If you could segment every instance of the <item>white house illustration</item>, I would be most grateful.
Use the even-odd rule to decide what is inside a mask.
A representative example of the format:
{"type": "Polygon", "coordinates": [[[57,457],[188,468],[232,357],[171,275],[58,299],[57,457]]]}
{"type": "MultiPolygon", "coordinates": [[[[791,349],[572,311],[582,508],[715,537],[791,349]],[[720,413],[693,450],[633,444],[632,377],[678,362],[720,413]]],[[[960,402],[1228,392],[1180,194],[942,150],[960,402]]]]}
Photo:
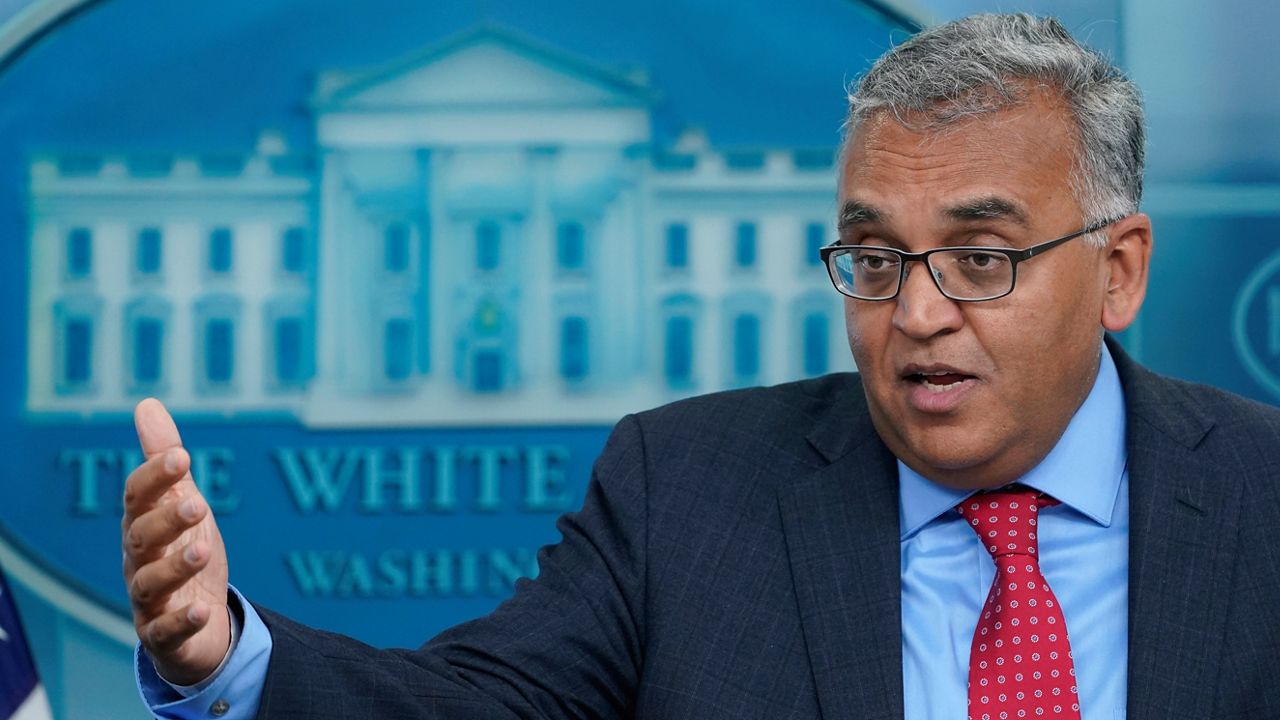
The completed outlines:
{"type": "Polygon", "coordinates": [[[269,130],[248,155],[103,156],[79,151],[33,157],[30,182],[30,285],[27,411],[34,415],[119,416],[144,395],[157,395],[181,413],[294,417],[309,426],[595,423],[694,392],[775,382],[849,367],[838,294],[828,285],[816,248],[832,239],[835,195],[832,148],[712,148],[701,133],[690,129],[671,147],[654,147],[651,112],[657,94],[643,77],[607,69],[506,30],[484,26],[379,68],[321,73],[310,101],[317,143],[314,153],[296,156],[269,130]]]}

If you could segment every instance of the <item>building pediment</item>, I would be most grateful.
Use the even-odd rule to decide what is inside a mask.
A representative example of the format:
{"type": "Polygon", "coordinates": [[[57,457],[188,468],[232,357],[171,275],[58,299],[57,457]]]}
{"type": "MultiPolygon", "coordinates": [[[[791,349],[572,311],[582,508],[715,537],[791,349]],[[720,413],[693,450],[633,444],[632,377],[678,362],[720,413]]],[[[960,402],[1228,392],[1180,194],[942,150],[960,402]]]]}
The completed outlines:
{"type": "Polygon", "coordinates": [[[366,111],[437,108],[444,109],[543,107],[644,107],[652,101],[652,92],[641,78],[572,55],[506,29],[485,26],[467,32],[381,66],[365,70],[325,72],[320,76],[312,103],[318,111],[366,111]]]}

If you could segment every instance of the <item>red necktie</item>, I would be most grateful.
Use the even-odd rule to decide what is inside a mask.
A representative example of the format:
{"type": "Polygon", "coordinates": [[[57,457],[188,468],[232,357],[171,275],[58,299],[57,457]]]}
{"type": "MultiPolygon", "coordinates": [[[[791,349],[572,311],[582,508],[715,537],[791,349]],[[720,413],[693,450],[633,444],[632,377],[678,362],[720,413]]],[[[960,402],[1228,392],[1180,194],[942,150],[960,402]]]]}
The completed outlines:
{"type": "Polygon", "coordinates": [[[1037,549],[1037,518],[1039,509],[1058,502],[1030,488],[1017,485],[997,491],[973,496],[956,506],[995,561],[995,577],[975,629],[970,655],[968,717],[972,720],[1066,719],[1079,720],[1080,710],[1071,652],[1064,618],[1055,596],[1040,571],[1037,549]]]}

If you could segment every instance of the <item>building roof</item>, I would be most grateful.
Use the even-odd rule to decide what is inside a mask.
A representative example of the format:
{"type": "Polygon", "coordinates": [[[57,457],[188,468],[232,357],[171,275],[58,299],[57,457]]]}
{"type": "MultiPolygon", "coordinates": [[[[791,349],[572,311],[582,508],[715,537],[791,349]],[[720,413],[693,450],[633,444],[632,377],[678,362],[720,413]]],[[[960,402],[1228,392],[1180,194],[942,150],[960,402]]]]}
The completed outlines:
{"type": "Polygon", "coordinates": [[[446,59],[483,46],[495,47],[555,72],[585,81],[609,92],[619,99],[638,105],[648,105],[655,101],[657,95],[649,86],[642,69],[627,70],[610,66],[566,51],[515,29],[486,21],[408,54],[369,68],[326,71],[320,75],[310,103],[314,109],[321,110],[341,105],[373,90],[424,70],[446,59]]]}

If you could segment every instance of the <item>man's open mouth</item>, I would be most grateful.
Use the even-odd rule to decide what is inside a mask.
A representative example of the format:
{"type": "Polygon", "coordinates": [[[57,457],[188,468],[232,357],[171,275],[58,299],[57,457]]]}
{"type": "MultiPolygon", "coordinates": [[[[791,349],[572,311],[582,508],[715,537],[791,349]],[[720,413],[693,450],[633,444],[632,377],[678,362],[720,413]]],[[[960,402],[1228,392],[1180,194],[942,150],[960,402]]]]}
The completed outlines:
{"type": "Polygon", "coordinates": [[[908,366],[902,377],[907,382],[917,384],[932,392],[943,393],[958,387],[967,380],[975,379],[975,376],[949,368],[936,368],[922,369],[908,366]]]}

